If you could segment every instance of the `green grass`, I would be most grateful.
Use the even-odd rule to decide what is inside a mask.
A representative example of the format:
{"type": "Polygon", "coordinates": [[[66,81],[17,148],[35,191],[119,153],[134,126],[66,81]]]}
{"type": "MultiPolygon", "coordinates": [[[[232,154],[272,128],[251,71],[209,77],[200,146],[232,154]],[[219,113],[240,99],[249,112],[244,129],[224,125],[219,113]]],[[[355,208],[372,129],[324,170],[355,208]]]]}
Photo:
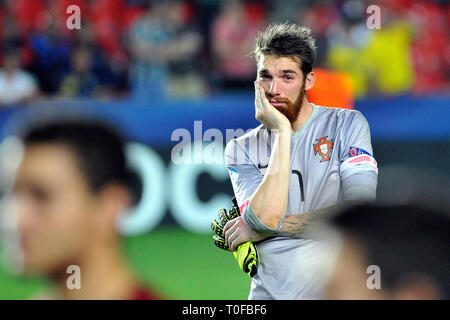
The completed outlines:
{"type": "MultiPolygon", "coordinates": [[[[250,278],[239,269],[237,263],[231,253],[216,248],[212,242],[212,236],[191,233],[179,228],[160,228],[144,235],[128,238],[123,242],[126,255],[130,263],[136,270],[144,282],[168,299],[211,299],[216,300],[247,299],[250,286],[250,278]]],[[[21,278],[13,276],[0,267],[0,299],[25,299],[49,285],[44,279],[34,278],[21,278]]]]}

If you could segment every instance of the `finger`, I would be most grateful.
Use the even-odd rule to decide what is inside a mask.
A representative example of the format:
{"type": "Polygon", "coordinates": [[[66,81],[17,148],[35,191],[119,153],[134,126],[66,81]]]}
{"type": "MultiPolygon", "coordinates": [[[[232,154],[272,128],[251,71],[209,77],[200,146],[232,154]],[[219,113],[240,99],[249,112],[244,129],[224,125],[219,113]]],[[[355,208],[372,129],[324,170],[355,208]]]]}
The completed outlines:
{"type": "Polygon", "coordinates": [[[228,220],[230,221],[234,219],[235,219],[240,216],[240,212],[238,207],[233,206],[228,212],[227,215],[228,220]]]}
{"type": "Polygon", "coordinates": [[[216,235],[213,236],[213,241],[216,246],[221,249],[228,250],[229,250],[229,248],[226,244],[224,238],[220,237],[216,235]]]}
{"type": "Polygon", "coordinates": [[[229,247],[230,241],[231,240],[229,240],[232,234],[236,233],[238,225],[238,224],[234,223],[227,231],[227,233],[224,232],[224,235],[226,243],[229,247]]]}
{"type": "Polygon", "coordinates": [[[223,229],[224,234],[226,234],[227,231],[234,226],[234,225],[237,221],[237,217],[236,219],[234,219],[230,221],[228,221],[223,229]]]}
{"type": "Polygon", "coordinates": [[[256,110],[254,111],[262,111],[263,106],[261,98],[261,94],[260,87],[261,87],[259,81],[255,81],[255,102],[256,110]]]}
{"type": "Polygon", "coordinates": [[[219,219],[221,223],[221,225],[222,227],[226,225],[226,223],[230,220],[227,215],[227,212],[225,208],[221,208],[223,209],[220,209],[218,213],[219,219]]]}
{"type": "Polygon", "coordinates": [[[224,237],[223,228],[215,219],[211,222],[211,230],[216,234],[221,237],[224,237]]]}
{"type": "Polygon", "coordinates": [[[239,236],[231,242],[229,246],[229,250],[232,251],[233,251],[237,250],[239,246],[243,243],[245,242],[241,239],[241,237],[239,236]]]}
{"type": "Polygon", "coordinates": [[[224,231],[224,237],[226,245],[229,246],[229,238],[235,231],[235,230],[234,226],[230,227],[226,232],[226,234],[224,231]]]}
{"type": "Polygon", "coordinates": [[[229,247],[231,251],[235,251],[236,246],[234,245],[239,242],[239,233],[237,230],[233,230],[233,231],[228,238],[225,239],[228,247],[229,247]]]}
{"type": "Polygon", "coordinates": [[[261,105],[264,109],[270,107],[268,106],[272,106],[271,105],[268,100],[266,95],[265,90],[262,86],[259,87],[260,93],[260,101],[261,105]]]}

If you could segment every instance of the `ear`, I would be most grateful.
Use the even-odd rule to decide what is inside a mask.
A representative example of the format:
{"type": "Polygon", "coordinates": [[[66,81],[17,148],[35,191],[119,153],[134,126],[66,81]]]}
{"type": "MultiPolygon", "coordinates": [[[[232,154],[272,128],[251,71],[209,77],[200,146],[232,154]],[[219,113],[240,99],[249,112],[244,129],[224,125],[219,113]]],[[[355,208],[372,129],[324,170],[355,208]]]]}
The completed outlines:
{"type": "Polygon", "coordinates": [[[129,190],[124,186],[118,183],[113,183],[109,185],[104,187],[99,196],[101,205],[100,205],[102,223],[115,230],[117,227],[117,220],[120,214],[121,214],[131,206],[131,196],[129,190]]]}
{"type": "Polygon", "coordinates": [[[307,91],[313,88],[313,87],[315,83],[315,74],[312,70],[312,72],[308,73],[305,80],[305,90],[307,91]]]}

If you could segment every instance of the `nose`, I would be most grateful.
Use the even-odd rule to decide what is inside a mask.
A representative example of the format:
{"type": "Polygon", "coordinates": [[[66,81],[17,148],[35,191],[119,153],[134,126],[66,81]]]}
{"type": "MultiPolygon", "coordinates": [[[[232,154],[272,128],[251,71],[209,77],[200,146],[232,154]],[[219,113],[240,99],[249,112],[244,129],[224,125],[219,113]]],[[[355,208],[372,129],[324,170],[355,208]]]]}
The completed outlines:
{"type": "Polygon", "coordinates": [[[13,203],[11,208],[11,212],[15,218],[17,231],[21,234],[28,232],[27,230],[31,229],[35,223],[35,214],[31,204],[27,200],[20,198],[16,198],[13,203]]]}
{"type": "Polygon", "coordinates": [[[280,89],[281,87],[276,78],[272,79],[269,90],[269,95],[274,96],[279,96],[280,94],[280,89]]]}

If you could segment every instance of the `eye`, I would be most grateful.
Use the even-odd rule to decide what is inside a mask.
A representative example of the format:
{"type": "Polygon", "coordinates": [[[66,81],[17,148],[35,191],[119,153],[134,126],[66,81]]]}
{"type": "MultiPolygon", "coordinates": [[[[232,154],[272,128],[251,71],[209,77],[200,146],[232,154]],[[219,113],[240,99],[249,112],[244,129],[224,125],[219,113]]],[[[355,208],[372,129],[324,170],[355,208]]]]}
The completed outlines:
{"type": "Polygon", "coordinates": [[[284,78],[282,79],[289,80],[293,80],[294,78],[292,76],[286,75],[282,77],[284,78]]]}
{"type": "Polygon", "coordinates": [[[34,200],[42,203],[43,202],[47,201],[50,197],[50,195],[48,191],[40,187],[32,186],[29,191],[32,198],[34,200]]]}
{"type": "Polygon", "coordinates": [[[261,80],[267,80],[272,78],[270,75],[266,74],[260,74],[259,77],[261,80]]]}

